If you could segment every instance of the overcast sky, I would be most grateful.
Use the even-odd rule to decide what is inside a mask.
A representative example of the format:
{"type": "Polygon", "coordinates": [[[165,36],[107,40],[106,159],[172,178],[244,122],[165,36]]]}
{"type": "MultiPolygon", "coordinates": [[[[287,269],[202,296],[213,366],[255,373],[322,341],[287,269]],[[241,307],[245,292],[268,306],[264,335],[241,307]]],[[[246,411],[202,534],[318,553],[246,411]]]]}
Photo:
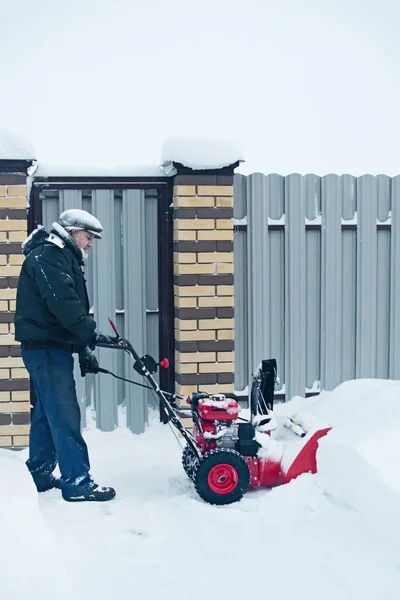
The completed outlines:
{"type": "Polygon", "coordinates": [[[0,127],[11,128],[29,139],[42,163],[65,164],[127,165],[159,162],[163,140],[170,137],[189,136],[236,140],[246,160],[240,172],[318,173],[400,173],[400,0],[140,0],[0,0],[0,127]]]}

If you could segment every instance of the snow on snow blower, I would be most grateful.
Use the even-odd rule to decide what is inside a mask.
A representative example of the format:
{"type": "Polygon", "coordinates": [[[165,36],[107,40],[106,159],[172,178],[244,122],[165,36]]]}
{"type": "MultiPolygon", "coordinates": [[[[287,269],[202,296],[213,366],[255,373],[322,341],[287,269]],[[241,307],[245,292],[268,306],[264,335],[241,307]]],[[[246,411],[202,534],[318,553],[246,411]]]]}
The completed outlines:
{"type": "MultiPolygon", "coordinates": [[[[122,349],[133,357],[135,371],[144,377],[150,385],[145,387],[154,391],[169,421],[178,431],[186,442],[182,456],[183,468],[203,500],[214,505],[224,505],[239,501],[250,487],[272,487],[287,483],[303,473],[315,473],[317,469],[316,454],[319,439],[327,434],[331,428],[311,415],[298,414],[288,418],[283,427],[278,429],[273,411],[273,401],[276,378],[276,360],[262,360],[253,377],[250,399],[250,420],[240,417],[241,409],[236,395],[231,393],[212,395],[202,392],[197,392],[186,398],[187,410],[177,407],[175,400],[184,397],[162,391],[152,375],[158,370],[158,364],[168,368],[167,358],[158,363],[148,354],[140,358],[128,340],[121,338],[113,322],[109,319],[115,334],[114,342],[110,344],[98,344],[103,347],[122,349]],[[193,432],[187,431],[179,417],[190,416],[193,422],[193,432]]],[[[117,378],[138,385],[142,384],[118,376],[100,367],[100,372],[108,373],[117,378]]]]}

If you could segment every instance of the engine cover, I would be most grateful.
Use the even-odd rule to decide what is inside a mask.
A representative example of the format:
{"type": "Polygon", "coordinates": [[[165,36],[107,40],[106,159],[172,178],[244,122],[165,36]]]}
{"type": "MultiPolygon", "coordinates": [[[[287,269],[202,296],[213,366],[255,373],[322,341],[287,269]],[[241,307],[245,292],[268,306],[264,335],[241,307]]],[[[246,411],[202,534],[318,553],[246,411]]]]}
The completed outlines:
{"type": "Polygon", "coordinates": [[[237,419],[240,411],[240,408],[237,402],[233,399],[228,399],[221,395],[205,398],[201,398],[198,400],[197,409],[200,418],[206,421],[233,421],[237,419]]]}

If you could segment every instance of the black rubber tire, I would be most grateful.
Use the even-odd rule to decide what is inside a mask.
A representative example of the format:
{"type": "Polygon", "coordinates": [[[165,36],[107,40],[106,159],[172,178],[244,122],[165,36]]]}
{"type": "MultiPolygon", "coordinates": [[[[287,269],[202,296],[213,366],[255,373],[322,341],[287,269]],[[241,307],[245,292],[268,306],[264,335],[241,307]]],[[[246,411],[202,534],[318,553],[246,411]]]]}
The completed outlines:
{"type": "Polygon", "coordinates": [[[239,501],[248,489],[250,481],[250,473],[249,468],[243,456],[233,449],[215,449],[204,454],[196,463],[193,474],[193,479],[197,493],[206,502],[216,505],[226,505],[239,501]]]}
{"type": "Polygon", "coordinates": [[[194,454],[190,446],[185,446],[182,456],[182,462],[183,468],[185,472],[190,479],[193,479],[193,475],[194,469],[198,459],[194,454]]]}

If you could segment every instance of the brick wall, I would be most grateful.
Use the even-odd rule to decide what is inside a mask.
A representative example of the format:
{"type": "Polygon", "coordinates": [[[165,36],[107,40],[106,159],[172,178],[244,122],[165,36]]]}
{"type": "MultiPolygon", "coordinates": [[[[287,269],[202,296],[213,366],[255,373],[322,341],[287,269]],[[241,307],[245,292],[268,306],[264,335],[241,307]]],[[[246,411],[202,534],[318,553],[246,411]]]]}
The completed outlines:
{"type": "Polygon", "coordinates": [[[175,314],[175,349],[176,393],[186,395],[199,390],[213,393],[234,392],[234,303],[233,270],[233,189],[231,176],[193,175],[177,175],[174,184],[174,292],[175,314]]]}
{"type": "Polygon", "coordinates": [[[1,163],[0,166],[0,447],[25,447],[28,443],[30,414],[29,389],[30,385],[28,375],[21,358],[19,345],[14,338],[14,319],[17,283],[23,258],[21,251],[21,242],[27,237],[27,198],[26,177],[21,175],[7,174],[1,174],[1,163]]]}

